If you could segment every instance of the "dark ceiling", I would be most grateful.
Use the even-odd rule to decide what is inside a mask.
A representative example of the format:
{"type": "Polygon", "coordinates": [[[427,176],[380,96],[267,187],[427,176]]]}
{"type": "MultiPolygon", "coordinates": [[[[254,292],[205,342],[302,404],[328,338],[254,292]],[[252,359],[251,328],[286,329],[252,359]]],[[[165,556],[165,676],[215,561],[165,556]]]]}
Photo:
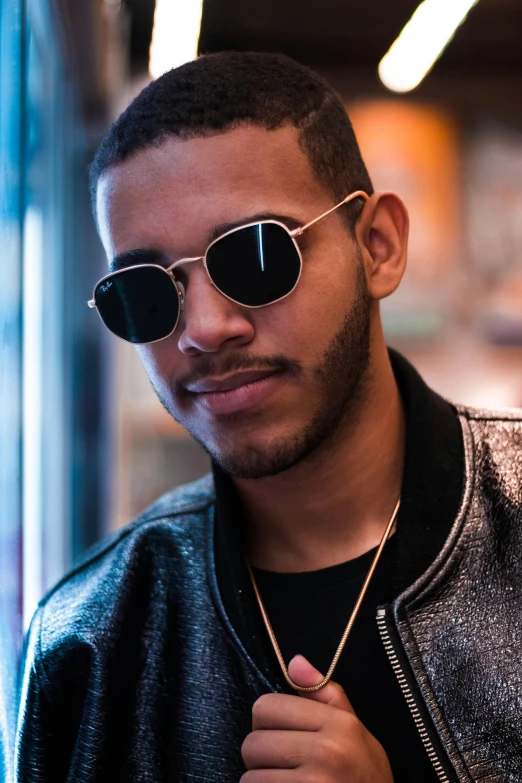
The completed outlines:
{"type": "Polygon", "coordinates": [[[129,14],[130,20],[130,54],[131,70],[135,73],[139,73],[148,70],[149,51],[152,34],[155,5],[155,0],[122,0],[129,14]]]}
{"type": "MultiPolygon", "coordinates": [[[[378,63],[418,5],[420,0],[351,0],[227,0],[205,0],[200,41],[201,53],[228,49],[261,49],[284,52],[307,64],[318,67],[346,66],[359,69],[375,69],[378,63]]],[[[504,72],[516,69],[522,73],[522,0],[479,0],[440,60],[438,68],[463,69],[472,72],[504,72]]]]}
{"type": "MultiPolygon", "coordinates": [[[[282,51],[307,64],[318,67],[346,66],[364,69],[375,69],[379,61],[418,5],[418,0],[263,0],[204,0],[200,47],[202,53],[224,50],[251,50],[282,51]]],[[[446,50],[437,67],[444,69],[461,69],[481,73],[522,71],[522,0],[479,0],[446,50]]],[[[155,0],[123,0],[131,14],[131,55],[134,65],[146,65],[152,29],[155,0]]]]}
{"type": "MultiPolygon", "coordinates": [[[[418,5],[420,0],[204,0],[202,24],[199,46],[201,54],[224,50],[250,50],[281,51],[322,71],[349,73],[363,79],[366,88],[382,90],[376,71],[378,63],[418,5]]],[[[520,104],[522,104],[522,0],[479,0],[422,86],[421,92],[427,93],[438,78],[442,78],[446,89],[455,80],[468,84],[480,81],[492,88],[495,83],[503,80],[511,85],[509,95],[513,96],[513,85],[520,86],[520,104]]],[[[124,0],[131,17],[131,61],[133,72],[146,70],[153,20],[154,0],[124,0]]]]}

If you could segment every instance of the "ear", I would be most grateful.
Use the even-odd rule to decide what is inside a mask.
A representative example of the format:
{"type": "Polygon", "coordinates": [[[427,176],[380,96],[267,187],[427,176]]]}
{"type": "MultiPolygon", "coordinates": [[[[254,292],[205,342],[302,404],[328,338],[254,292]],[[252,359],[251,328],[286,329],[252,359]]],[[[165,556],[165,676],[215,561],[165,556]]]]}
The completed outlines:
{"type": "Polygon", "coordinates": [[[356,225],[356,237],[362,252],[364,260],[369,294],[372,299],[381,300],[394,292],[400,283],[406,267],[409,220],[407,211],[401,199],[395,193],[374,193],[367,202],[356,225]]]}

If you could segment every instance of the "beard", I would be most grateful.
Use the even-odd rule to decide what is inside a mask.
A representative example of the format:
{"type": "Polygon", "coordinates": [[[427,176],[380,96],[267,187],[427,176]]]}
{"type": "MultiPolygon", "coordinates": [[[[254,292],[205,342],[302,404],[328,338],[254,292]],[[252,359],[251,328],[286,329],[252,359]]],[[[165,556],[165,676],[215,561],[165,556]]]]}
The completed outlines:
{"type": "MultiPolygon", "coordinates": [[[[260,479],[279,474],[306,459],[317,458],[341,431],[344,437],[356,426],[366,383],[370,358],[370,304],[362,257],[359,253],[357,267],[356,296],[340,328],[330,341],[320,361],[311,371],[318,388],[318,410],[312,419],[302,428],[291,435],[260,445],[242,443],[240,448],[227,451],[216,446],[210,446],[189,428],[192,435],[226,474],[236,479],[260,479]]],[[[265,367],[281,370],[296,376],[303,372],[300,364],[283,356],[271,357],[243,357],[238,352],[220,365],[221,373],[244,369],[265,367]]],[[[204,359],[196,372],[190,376],[192,380],[214,374],[211,361],[204,359]]],[[[188,377],[176,381],[177,397],[182,400],[188,377]]],[[[156,388],[155,390],[162,404],[170,414],[175,415],[156,388]]],[[[235,419],[236,413],[229,417],[223,416],[222,420],[235,419]]],[[[225,436],[224,441],[234,438],[225,436]]]]}

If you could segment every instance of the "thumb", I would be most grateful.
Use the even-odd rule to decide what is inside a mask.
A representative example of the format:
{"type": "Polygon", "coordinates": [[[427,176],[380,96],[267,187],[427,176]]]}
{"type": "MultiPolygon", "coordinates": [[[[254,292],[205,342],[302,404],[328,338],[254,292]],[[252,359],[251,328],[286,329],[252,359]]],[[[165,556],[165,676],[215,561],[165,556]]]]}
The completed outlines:
{"type": "MultiPolygon", "coordinates": [[[[306,698],[328,704],[342,710],[355,714],[350,702],[343,689],[337,682],[329,681],[324,687],[317,691],[309,692],[300,692],[300,695],[306,698]]],[[[321,673],[310,664],[308,660],[301,655],[296,655],[290,662],[288,666],[288,672],[291,678],[296,684],[308,687],[318,684],[324,677],[321,673]]]]}

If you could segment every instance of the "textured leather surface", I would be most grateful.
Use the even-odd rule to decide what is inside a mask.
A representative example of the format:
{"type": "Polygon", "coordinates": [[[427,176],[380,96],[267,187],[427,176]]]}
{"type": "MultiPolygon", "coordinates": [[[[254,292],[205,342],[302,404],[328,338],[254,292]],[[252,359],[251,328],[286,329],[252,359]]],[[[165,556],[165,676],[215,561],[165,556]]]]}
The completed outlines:
{"type": "MultiPolygon", "coordinates": [[[[212,554],[214,492],[211,480],[207,478],[162,497],[134,523],[98,547],[42,601],[30,630],[18,750],[18,780],[22,783],[103,783],[114,780],[195,783],[237,783],[244,769],[240,753],[241,743],[251,727],[251,706],[260,694],[274,688],[241,646],[219,603],[212,554]]],[[[522,561],[521,519],[522,425],[517,417],[497,417],[461,409],[467,460],[466,487],[462,508],[441,554],[427,572],[393,604],[398,632],[422,694],[460,780],[493,783],[522,780],[522,561]]]]}
{"type": "Polygon", "coordinates": [[[157,783],[164,781],[238,782],[244,770],[240,752],[241,742],[251,729],[251,707],[256,698],[270,688],[233,642],[217,616],[209,588],[207,570],[208,527],[212,516],[213,489],[209,478],[162,498],[140,520],[103,547],[57,586],[41,605],[31,627],[23,701],[25,705],[18,757],[18,780],[52,783],[135,781],[157,783]]]}
{"type": "Polygon", "coordinates": [[[394,603],[394,614],[399,633],[413,671],[442,740],[461,781],[499,783],[522,782],[522,427],[518,414],[473,411],[460,408],[466,454],[466,487],[460,512],[445,546],[429,570],[394,603]]]}

